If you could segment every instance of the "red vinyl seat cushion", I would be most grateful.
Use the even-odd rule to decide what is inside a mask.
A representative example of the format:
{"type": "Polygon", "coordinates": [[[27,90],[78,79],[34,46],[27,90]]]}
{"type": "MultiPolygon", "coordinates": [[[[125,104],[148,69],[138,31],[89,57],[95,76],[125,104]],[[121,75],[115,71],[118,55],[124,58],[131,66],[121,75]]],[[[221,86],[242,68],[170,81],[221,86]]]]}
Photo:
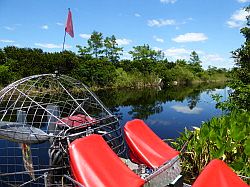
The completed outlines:
{"type": "Polygon", "coordinates": [[[247,184],[242,181],[240,177],[239,177],[222,161],[218,159],[214,159],[207,165],[198,177],[192,186],[193,187],[249,187],[247,184]]]}
{"type": "Polygon", "coordinates": [[[63,125],[62,122],[66,123],[68,126],[72,127],[76,127],[81,125],[87,123],[87,125],[95,124],[96,122],[96,120],[94,118],[80,114],[76,114],[78,115],[70,116],[66,117],[61,119],[61,121],[58,121],[57,124],[59,125],[63,125]]]}
{"type": "Polygon", "coordinates": [[[149,167],[152,168],[157,168],[175,157],[180,153],[174,149],[168,145],[168,144],[163,141],[144,123],[144,121],[138,119],[134,119],[134,120],[127,122],[125,126],[124,127],[124,134],[125,138],[130,150],[130,154],[132,157],[132,159],[137,160],[137,162],[144,164],[149,167]]]}
{"type": "Polygon", "coordinates": [[[107,144],[103,138],[99,135],[91,135],[86,137],[78,139],[72,142],[69,147],[69,152],[71,169],[75,179],[86,187],[134,187],[138,187],[142,186],[146,182],[138,176],[127,167],[121,160],[112,150],[107,144]]]}

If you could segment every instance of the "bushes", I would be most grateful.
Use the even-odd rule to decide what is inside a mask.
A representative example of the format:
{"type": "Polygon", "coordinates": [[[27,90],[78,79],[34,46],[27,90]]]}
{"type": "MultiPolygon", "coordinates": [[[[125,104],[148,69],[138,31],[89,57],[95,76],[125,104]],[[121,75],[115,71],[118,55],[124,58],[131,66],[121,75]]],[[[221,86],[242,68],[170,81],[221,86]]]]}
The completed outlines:
{"type": "Polygon", "coordinates": [[[182,67],[178,65],[177,65],[169,71],[168,74],[165,75],[165,79],[173,81],[176,81],[181,84],[186,84],[192,81],[195,77],[193,73],[188,69],[186,67],[182,67]]]}
{"type": "Polygon", "coordinates": [[[115,87],[136,87],[138,88],[148,86],[153,86],[158,85],[158,84],[160,80],[157,75],[153,74],[155,73],[149,74],[143,74],[137,71],[129,73],[125,72],[122,68],[118,68],[117,70],[116,68],[116,76],[115,81],[113,85],[115,87]]]}
{"type": "Polygon", "coordinates": [[[9,83],[9,82],[11,79],[11,73],[9,71],[9,67],[4,65],[0,65],[0,79],[1,83],[5,85],[5,84],[9,83]]]}
{"type": "MultiPolygon", "coordinates": [[[[117,53],[112,53],[113,57],[107,56],[103,52],[95,58],[96,55],[91,55],[89,49],[85,52],[85,48],[78,46],[80,54],[78,55],[70,51],[47,53],[40,49],[21,48],[10,46],[0,49],[0,65],[6,66],[11,76],[9,79],[5,79],[3,83],[9,82],[28,76],[37,74],[54,73],[58,68],[60,73],[72,76],[92,86],[105,87],[139,87],[157,85],[161,81],[166,84],[176,81],[180,84],[186,84],[195,81],[199,82],[203,81],[207,81],[206,71],[200,71],[200,74],[194,71],[193,65],[188,64],[185,60],[178,60],[175,62],[170,62],[166,59],[163,59],[162,53],[150,49],[148,45],[144,46],[137,46],[139,53],[133,53],[136,57],[132,60],[120,60],[117,56],[120,52],[120,48],[117,48],[117,53]]],[[[210,77],[213,77],[213,71],[210,71],[210,77]]],[[[110,51],[106,51],[108,56],[110,51]]]]}
{"type": "Polygon", "coordinates": [[[185,130],[181,137],[177,139],[176,146],[177,149],[180,149],[181,145],[194,133],[194,136],[189,143],[186,152],[182,156],[182,167],[185,174],[190,177],[192,176],[193,179],[197,177],[202,170],[208,163],[211,159],[218,158],[224,160],[230,166],[239,174],[246,176],[250,176],[250,116],[249,112],[243,111],[233,111],[229,114],[218,118],[214,118],[210,121],[202,124],[201,128],[197,128],[193,131],[185,130]]]}
{"type": "Polygon", "coordinates": [[[92,60],[80,61],[80,62],[77,68],[76,67],[72,73],[72,76],[84,82],[93,86],[111,86],[114,81],[116,75],[115,72],[115,68],[113,64],[105,59],[90,59],[92,60]]]}

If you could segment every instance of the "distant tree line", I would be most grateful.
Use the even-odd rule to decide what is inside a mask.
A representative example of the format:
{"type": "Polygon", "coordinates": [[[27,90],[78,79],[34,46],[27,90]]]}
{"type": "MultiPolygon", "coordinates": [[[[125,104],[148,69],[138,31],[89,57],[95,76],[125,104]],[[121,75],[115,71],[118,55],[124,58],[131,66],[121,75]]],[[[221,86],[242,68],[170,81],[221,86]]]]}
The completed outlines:
{"type": "Polygon", "coordinates": [[[170,84],[174,81],[180,84],[187,84],[196,81],[213,81],[224,80],[227,70],[223,68],[219,69],[215,67],[210,67],[206,70],[202,69],[201,62],[197,53],[194,50],[190,55],[190,61],[180,59],[173,62],[167,59],[162,51],[154,50],[147,44],[139,46],[135,46],[129,53],[133,59],[121,59],[123,52],[123,48],[118,45],[116,37],[113,35],[110,37],[104,37],[102,33],[94,31],[88,40],[86,46],[77,46],[78,50],[77,54],[71,51],[55,52],[44,52],[42,49],[20,48],[13,46],[8,46],[0,49],[0,80],[2,84],[7,84],[20,78],[36,74],[53,73],[59,69],[60,73],[72,76],[82,81],[90,86],[101,87],[138,87],[158,85],[160,83],[170,84]]]}

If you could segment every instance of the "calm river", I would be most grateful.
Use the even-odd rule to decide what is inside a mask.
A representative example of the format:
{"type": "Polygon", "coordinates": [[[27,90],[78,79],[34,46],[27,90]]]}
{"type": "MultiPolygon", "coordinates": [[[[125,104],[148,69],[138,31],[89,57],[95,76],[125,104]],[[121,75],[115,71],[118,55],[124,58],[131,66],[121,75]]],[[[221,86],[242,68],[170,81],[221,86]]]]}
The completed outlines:
{"type": "Polygon", "coordinates": [[[143,119],[155,133],[163,139],[170,138],[175,138],[179,136],[181,131],[182,133],[185,127],[191,130],[193,126],[200,127],[203,121],[207,121],[213,117],[222,115],[222,111],[215,108],[216,102],[210,97],[214,94],[220,94],[223,100],[227,98],[229,88],[224,85],[216,84],[207,84],[205,85],[199,85],[184,87],[165,88],[163,89],[158,88],[152,89],[153,88],[139,89],[102,90],[96,93],[103,103],[115,114],[120,118],[121,125],[123,125],[129,120],[136,118],[143,119]]]}

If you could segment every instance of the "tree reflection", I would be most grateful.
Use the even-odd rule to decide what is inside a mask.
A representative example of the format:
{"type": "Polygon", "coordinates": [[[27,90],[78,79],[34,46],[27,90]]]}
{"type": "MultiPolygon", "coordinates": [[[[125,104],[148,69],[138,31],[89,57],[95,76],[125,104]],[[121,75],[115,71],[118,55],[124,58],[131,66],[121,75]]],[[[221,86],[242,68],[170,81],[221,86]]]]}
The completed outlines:
{"type": "Polygon", "coordinates": [[[122,119],[122,114],[120,111],[120,107],[129,107],[128,115],[130,115],[134,118],[138,118],[146,120],[150,116],[154,114],[161,113],[163,110],[162,104],[171,101],[177,101],[182,102],[187,98],[188,106],[192,111],[200,101],[200,95],[202,92],[211,90],[217,88],[224,88],[226,84],[222,84],[216,83],[218,84],[201,84],[190,86],[183,87],[181,86],[170,87],[161,89],[157,88],[133,89],[119,89],[105,90],[101,90],[96,93],[100,99],[111,111],[115,115],[122,119]]]}

